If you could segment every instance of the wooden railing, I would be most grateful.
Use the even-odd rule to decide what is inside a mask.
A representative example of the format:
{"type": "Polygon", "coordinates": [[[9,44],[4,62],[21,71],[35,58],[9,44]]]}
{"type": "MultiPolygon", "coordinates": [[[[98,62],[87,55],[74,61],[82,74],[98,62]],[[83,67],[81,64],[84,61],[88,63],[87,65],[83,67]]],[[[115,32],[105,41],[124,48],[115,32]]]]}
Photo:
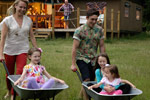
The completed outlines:
{"type": "MultiPolygon", "coordinates": [[[[35,28],[39,28],[40,23],[42,23],[43,22],[45,26],[45,28],[50,28],[51,26],[51,15],[27,15],[32,19],[33,23],[33,27],[35,28]],[[40,17],[40,21],[39,19],[40,17]]],[[[42,25],[42,27],[43,27],[43,26],[42,25]]]]}
{"type": "MultiPolygon", "coordinates": [[[[119,34],[117,36],[119,39],[120,35],[120,11],[116,12],[115,13],[113,9],[112,8],[111,12],[110,16],[111,14],[110,22],[107,23],[108,19],[107,21],[107,7],[104,13],[104,35],[106,40],[107,36],[107,32],[111,32],[111,39],[113,39],[114,33],[114,32],[119,34]],[[109,23],[110,25],[110,29],[107,28],[107,24],[109,23]],[[116,14],[118,15],[116,15],[117,17],[117,18],[113,16],[116,14]],[[114,23],[117,24],[117,27],[115,26],[114,25],[114,23]],[[116,30],[117,28],[117,30],[115,32],[114,28],[115,27],[116,30]],[[115,22],[114,19],[118,20],[115,22]]],[[[52,15],[28,15],[33,21],[33,25],[35,29],[39,28],[39,26],[41,22],[40,21],[42,20],[39,20],[40,18],[43,19],[44,24],[45,26],[45,28],[50,29],[52,29],[52,37],[54,40],[55,36],[55,20],[56,20],[55,16],[55,12],[56,12],[54,8],[52,8],[52,15]]],[[[80,25],[80,20],[81,12],[80,8],[77,8],[77,10],[73,11],[77,13],[77,16],[74,16],[77,23],[76,22],[76,27],[79,27],[80,25]]],[[[42,27],[43,29],[43,26],[42,27]]]]}

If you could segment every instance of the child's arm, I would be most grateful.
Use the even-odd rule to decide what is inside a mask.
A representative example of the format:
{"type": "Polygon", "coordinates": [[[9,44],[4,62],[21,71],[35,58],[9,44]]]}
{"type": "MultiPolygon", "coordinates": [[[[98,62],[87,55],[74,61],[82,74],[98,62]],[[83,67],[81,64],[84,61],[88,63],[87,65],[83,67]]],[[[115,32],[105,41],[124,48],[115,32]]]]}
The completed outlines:
{"type": "Polygon", "coordinates": [[[16,85],[17,85],[23,81],[25,77],[27,71],[28,70],[24,69],[22,74],[18,80],[13,84],[16,85]]]}
{"type": "MultiPolygon", "coordinates": [[[[97,82],[98,83],[101,81],[103,76],[102,77],[102,73],[100,69],[97,69],[95,72],[95,74],[97,82]]],[[[99,88],[104,89],[105,87],[105,85],[103,84],[99,86],[101,87],[99,88]]]]}
{"type": "Polygon", "coordinates": [[[97,88],[102,84],[104,83],[102,82],[100,82],[98,83],[88,87],[88,89],[97,88]]]}
{"type": "Polygon", "coordinates": [[[136,86],[132,84],[132,83],[127,80],[123,80],[122,78],[121,82],[124,83],[128,84],[134,88],[136,88],[136,86]]]}
{"type": "Polygon", "coordinates": [[[52,76],[45,70],[44,69],[43,73],[48,79],[53,78],[54,80],[63,84],[64,84],[66,83],[62,80],[52,76]]]}

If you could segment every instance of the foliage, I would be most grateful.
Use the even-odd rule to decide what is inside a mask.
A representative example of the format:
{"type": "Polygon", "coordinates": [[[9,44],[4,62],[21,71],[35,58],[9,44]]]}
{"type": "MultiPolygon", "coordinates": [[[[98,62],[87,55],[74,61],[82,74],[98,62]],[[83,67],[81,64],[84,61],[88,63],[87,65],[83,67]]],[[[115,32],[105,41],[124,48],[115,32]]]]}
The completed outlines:
{"type": "Polygon", "coordinates": [[[150,17],[149,19],[150,13],[150,0],[132,0],[142,5],[143,7],[143,27],[146,28],[147,32],[148,31],[150,30],[150,17]]]}
{"type": "MultiPolygon", "coordinates": [[[[145,1],[143,5],[144,10],[143,11],[143,16],[144,20],[143,18],[144,22],[149,22],[150,24],[150,17],[149,19],[150,13],[150,0],[144,0],[145,1]]],[[[142,0],[140,0],[142,1],[144,1],[142,0]]]]}
{"type": "Polygon", "coordinates": [[[150,21],[146,21],[148,22],[143,22],[143,27],[147,28],[146,29],[146,31],[150,31],[150,21]]]}
{"type": "Polygon", "coordinates": [[[150,31],[150,17],[149,19],[150,13],[150,0],[140,0],[143,4],[143,27],[146,28],[146,31],[150,31]]]}

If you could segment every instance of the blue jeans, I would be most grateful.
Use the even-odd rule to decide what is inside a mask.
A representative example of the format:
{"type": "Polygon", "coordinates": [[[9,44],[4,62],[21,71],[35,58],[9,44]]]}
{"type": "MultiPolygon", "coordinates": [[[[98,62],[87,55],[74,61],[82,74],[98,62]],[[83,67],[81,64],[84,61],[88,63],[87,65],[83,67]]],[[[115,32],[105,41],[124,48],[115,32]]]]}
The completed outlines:
{"type": "Polygon", "coordinates": [[[67,21],[69,18],[69,14],[68,16],[64,16],[64,20],[67,21]]]}

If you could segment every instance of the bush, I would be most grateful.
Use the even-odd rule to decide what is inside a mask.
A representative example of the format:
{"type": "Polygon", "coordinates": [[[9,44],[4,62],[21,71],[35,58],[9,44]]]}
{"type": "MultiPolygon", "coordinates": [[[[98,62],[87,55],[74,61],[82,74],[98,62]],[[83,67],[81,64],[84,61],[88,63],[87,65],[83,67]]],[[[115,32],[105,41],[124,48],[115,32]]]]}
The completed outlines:
{"type": "Polygon", "coordinates": [[[146,27],[146,31],[150,31],[150,22],[145,22],[143,26],[144,26],[145,29],[146,27]]]}

